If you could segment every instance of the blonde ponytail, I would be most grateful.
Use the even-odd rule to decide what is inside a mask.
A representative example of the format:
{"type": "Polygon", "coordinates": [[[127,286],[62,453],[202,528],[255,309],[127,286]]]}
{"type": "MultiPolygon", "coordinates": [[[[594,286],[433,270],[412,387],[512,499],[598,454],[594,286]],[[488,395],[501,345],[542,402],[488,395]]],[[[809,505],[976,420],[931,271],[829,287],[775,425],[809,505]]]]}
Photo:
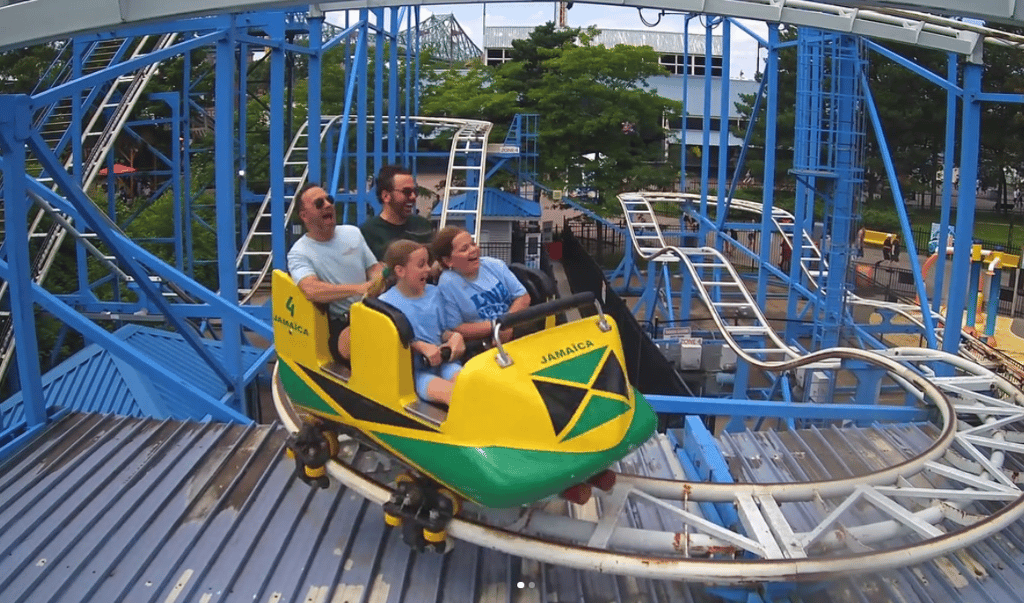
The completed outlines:
{"type": "Polygon", "coordinates": [[[384,266],[380,273],[371,283],[364,297],[377,297],[389,287],[394,284],[393,271],[390,267],[384,266]]]}

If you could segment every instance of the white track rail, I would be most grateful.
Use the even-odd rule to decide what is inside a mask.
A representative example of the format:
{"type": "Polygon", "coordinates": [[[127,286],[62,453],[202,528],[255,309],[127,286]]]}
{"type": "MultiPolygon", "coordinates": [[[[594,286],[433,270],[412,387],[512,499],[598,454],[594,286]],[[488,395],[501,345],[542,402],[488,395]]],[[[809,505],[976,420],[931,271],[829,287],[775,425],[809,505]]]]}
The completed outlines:
{"type": "MultiPolygon", "coordinates": [[[[248,278],[248,286],[240,286],[240,304],[248,303],[266,279],[272,268],[273,255],[271,249],[272,232],[270,226],[272,211],[272,193],[268,191],[261,204],[242,244],[236,259],[236,269],[239,276],[248,278]]],[[[308,151],[309,131],[308,119],[300,127],[290,144],[284,158],[284,168],[298,167],[301,174],[297,176],[285,176],[285,184],[297,192],[308,180],[308,164],[305,160],[308,151]]],[[[333,126],[341,120],[341,116],[322,116],[318,139],[321,144],[326,135],[333,126]]],[[[284,223],[288,225],[295,208],[294,195],[291,195],[286,205],[284,223]]]]}
{"type": "MultiPolygon", "coordinates": [[[[102,168],[103,162],[149,82],[159,69],[161,62],[155,62],[118,78],[112,82],[82,133],[83,142],[93,141],[93,146],[83,166],[82,190],[88,190],[102,168]],[[114,114],[108,118],[102,114],[110,108],[114,114]],[[114,100],[118,91],[123,92],[118,101],[114,100]]],[[[29,238],[43,238],[40,248],[33,260],[32,276],[34,283],[43,284],[69,231],[56,221],[51,221],[49,229],[45,231],[40,228],[46,216],[54,214],[53,208],[42,208],[36,213],[29,230],[29,238]]],[[[15,341],[12,320],[0,320],[0,379],[6,374],[14,355],[15,341]]],[[[178,37],[178,33],[168,33],[161,36],[153,50],[161,50],[171,47],[178,37]]],[[[135,42],[135,48],[128,60],[142,56],[149,37],[144,36],[135,42]]],[[[8,291],[8,282],[3,280],[0,284],[0,300],[4,299],[8,291]]],[[[75,159],[70,156],[65,163],[65,168],[69,169],[75,159]]],[[[41,182],[51,183],[53,178],[40,178],[41,182]]],[[[110,259],[100,256],[100,261],[109,263],[110,259]]],[[[75,232],[76,239],[86,236],[75,232]]],[[[42,203],[46,201],[37,197],[35,202],[42,203]]],[[[69,219],[67,215],[60,214],[62,218],[69,219]]]]}
{"type": "MultiPolygon", "coordinates": [[[[673,254],[656,254],[669,246],[662,234],[652,203],[670,203],[684,206],[688,204],[699,206],[701,195],[689,193],[632,192],[619,194],[619,198],[634,248],[643,259],[666,259],[666,255],[675,258],[673,254]]],[[[827,279],[827,261],[807,231],[801,231],[802,247],[800,263],[802,273],[813,286],[827,279]]],[[[847,303],[892,311],[916,326],[924,333],[926,326],[921,319],[922,309],[919,305],[880,302],[859,297],[847,292],[847,303]]],[[[793,243],[795,218],[788,211],[773,207],[771,218],[774,232],[789,241],[791,248],[797,249],[793,243]]],[[[764,211],[761,203],[734,198],[729,205],[730,211],[736,211],[760,217],[764,211]]],[[[937,325],[946,319],[941,315],[929,310],[933,323],[937,325]]],[[[707,203],[710,208],[718,205],[717,197],[708,195],[707,203]]],[[[936,335],[941,342],[942,330],[937,328],[936,335]]],[[[759,250],[749,250],[756,255],[759,250]]]]}
{"type": "MultiPolygon", "coordinates": [[[[940,351],[918,348],[896,348],[875,352],[839,347],[801,356],[778,338],[744,289],[730,263],[714,248],[654,250],[642,236],[633,239],[639,253],[651,259],[669,253],[690,270],[718,331],[742,359],[763,370],[777,373],[813,369],[838,382],[838,372],[869,366],[905,392],[900,400],[932,418],[911,424],[875,422],[870,428],[887,454],[864,455],[863,466],[823,479],[813,470],[813,450],[798,450],[803,463],[767,474],[756,469],[794,451],[775,449],[744,460],[744,467],[729,466],[731,483],[690,481],[678,460],[670,470],[674,480],[645,476],[646,456],[670,444],[660,435],[619,465],[620,479],[614,490],[586,509],[559,513],[561,506],[545,500],[528,508],[500,512],[470,508],[452,523],[450,532],[455,538],[545,562],[590,570],[643,577],[721,583],[739,583],[825,579],[837,575],[880,571],[924,562],[990,537],[1024,515],[1020,471],[1024,466],[1024,393],[1002,377],[969,360],[940,351]],[[728,324],[719,301],[726,292],[749,312],[747,325],[728,324]],[[723,504],[737,513],[736,525],[722,526],[701,502],[723,504]],[[908,429],[927,436],[912,445],[899,434],[908,429]],[[750,348],[749,339],[759,339],[758,348],[750,348]]],[[[331,474],[374,502],[384,502],[390,490],[342,464],[331,463],[331,474]]],[[[289,430],[298,427],[279,382],[275,380],[275,403],[289,430]]],[[[836,390],[834,402],[856,404],[853,393],[836,390]]],[[[637,234],[658,230],[638,218],[637,234]]],[[[838,434],[847,429],[833,423],[819,429],[838,434]]],[[[748,432],[749,437],[770,437],[771,432],[748,432]]],[[[737,458],[718,441],[720,454],[737,458]]],[[[714,401],[707,401],[707,414],[716,414],[714,401]]],[[[675,459],[671,450],[660,458],[675,459]]]]}
{"type": "MultiPolygon", "coordinates": [[[[455,538],[540,561],[582,569],[643,577],[721,583],[740,583],[824,579],[836,575],[878,571],[919,563],[957,550],[995,534],[1024,514],[1024,501],[1015,469],[1024,459],[1024,396],[1008,382],[968,361],[937,351],[905,348],[882,354],[839,348],[776,364],[774,370],[788,370],[841,358],[868,363],[886,371],[925,407],[938,413],[931,445],[906,454],[904,460],[838,479],[776,482],[718,483],[686,481],[681,467],[673,469],[676,481],[622,474],[615,489],[576,517],[563,515],[547,500],[528,508],[498,512],[471,509],[453,522],[449,532],[455,538]],[[708,519],[698,502],[724,503],[737,510],[741,525],[725,528],[708,519]],[[937,377],[929,367],[939,362],[959,372],[951,377],[937,377]],[[650,523],[637,523],[637,516],[655,518],[650,523]]],[[[331,462],[330,474],[373,502],[382,503],[390,496],[390,489],[340,463],[331,462]]],[[[620,473],[645,464],[644,455],[669,445],[661,435],[621,464],[620,473]]],[[[275,378],[275,402],[288,430],[299,428],[279,381],[275,378]]]]}
{"type": "Polygon", "coordinates": [[[479,244],[483,216],[487,150],[490,132],[493,124],[485,121],[467,120],[455,131],[450,151],[447,176],[441,202],[441,212],[439,228],[444,228],[450,218],[456,216],[473,217],[474,227],[473,240],[479,244]],[[450,200],[453,192],[461,192],[466,194],[466,201],[461,209],[450,208],[450,200]],[[472,186],[469,181],[476,181],[472,186]],[[472,202],[475,193],[475,204],[472,202]]]}

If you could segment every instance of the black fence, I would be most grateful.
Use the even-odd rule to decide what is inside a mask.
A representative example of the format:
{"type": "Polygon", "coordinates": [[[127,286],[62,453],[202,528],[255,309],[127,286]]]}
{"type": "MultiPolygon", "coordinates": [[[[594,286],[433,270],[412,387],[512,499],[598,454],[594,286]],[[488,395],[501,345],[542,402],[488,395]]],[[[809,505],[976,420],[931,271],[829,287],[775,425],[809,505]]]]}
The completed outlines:
{"type": "Polygon", "coordinates": [[[566,219],[561,228],[562,233],[571,232],[576,243],[600,265],[604,266],[610,262],[616,262],[623,256],[631,242],[627,239],[625,222],[620,220],[618,230],[606,224],[584,217],[579,218],[566,219]]]}
{"type": "MultiPolygon", "coordinates": [[[[888,301],[914,301],[917,297],[913,272],[908,269],[879,264],[859,263],[857,273],[858,289],[864,286],[874,287],[888,301]]],[[[1001,280],[997,314],[1012,317],[1024,316],[1024,278],[1020,278],[1020,270],[1004,270],[1001,274],[1001,280]]],[[[985,299],[988,299],[989,286],[986,279],[981,284],[985,299]]],[[[987,311],[987,300],[983,311],[987,311]]],[[[946,281],[945,288],[950,284],[946,281]]]]}

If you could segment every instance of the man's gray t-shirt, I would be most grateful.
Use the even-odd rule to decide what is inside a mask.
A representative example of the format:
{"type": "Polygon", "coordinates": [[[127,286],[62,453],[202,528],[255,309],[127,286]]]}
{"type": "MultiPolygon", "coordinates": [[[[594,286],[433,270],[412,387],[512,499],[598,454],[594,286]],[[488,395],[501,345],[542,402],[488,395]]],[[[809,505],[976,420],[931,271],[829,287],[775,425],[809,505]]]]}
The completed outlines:
{"type": "MultiPolygon", "coordinates": [[[[307,276],[315,276],[322,281],[333,284],[354,284],[366,282],[366,271],[377,262],[358,228],[350,225],[337,225],[333,236],[328,242],[321,242],[304,235],[293,245],[288,254],[288,268],[293,281],[297,284],[307,276]]],[[[339,317],[349,310],[352,303],[358,299],[356,295],[330,303],[330,315],[339,317]]]]}

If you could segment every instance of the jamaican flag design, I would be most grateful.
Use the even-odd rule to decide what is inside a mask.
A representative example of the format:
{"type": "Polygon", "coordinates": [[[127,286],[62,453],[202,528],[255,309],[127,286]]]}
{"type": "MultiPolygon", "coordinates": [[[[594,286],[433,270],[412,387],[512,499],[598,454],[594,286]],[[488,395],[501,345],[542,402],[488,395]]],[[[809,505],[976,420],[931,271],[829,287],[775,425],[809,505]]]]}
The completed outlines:
{"type": "Polygon", "coordinates": [[[554,431],[561,441],[570,440],[630,411],[628,384],[617,354],[608,347],[601,347],[532,373],[532,380],[547,408],[554,431]],[[576,417],[581,407],[583,411],[576,417]]]}

